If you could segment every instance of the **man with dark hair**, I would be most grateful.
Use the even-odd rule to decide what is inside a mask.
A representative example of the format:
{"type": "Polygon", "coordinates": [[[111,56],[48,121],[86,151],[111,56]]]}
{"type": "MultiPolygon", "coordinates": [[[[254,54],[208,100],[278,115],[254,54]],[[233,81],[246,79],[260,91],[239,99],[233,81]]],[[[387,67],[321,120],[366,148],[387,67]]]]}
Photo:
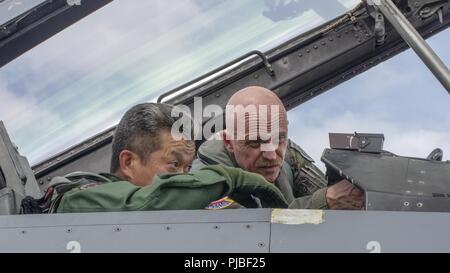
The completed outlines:
{"type": "Polygon", "coordinates": [[[177,119],[171,116],[172,106],[166,104],[150,103],[136,105],[128,111],[127,111],[117,126],[112,146],[111,168],[110,171],[118,176],[139,186],[144,186],[150,183],[155,174],[160,173],[182,173],[190,170],[195,152],[195,143],[189,140],[177,141],[171,137],[171,128],[177,119]]]}
{"type": "Polygon", "coordinates": [[[195,154],[195,143],[191,140],[171,134],[171,128],[177,119],[171,116],[172,106],[166,104],[144,103],[131,108],[121,120],[117,128],[113,143],[113,153],[111,163],[111,174],[99,174],[109,182],[92,187],[78,187],[66,192],[55,207],[57,212],[86,212],[175,209],[201,209],[211,202],[229,194],[244,205],[246,200],[241,200],[240,196],[254,195],[260,198],[265,207],[287,207],[287,203],[282,194],[277,188],[266,181],[262,176],[246,172],[239,169],[220,166],[208,166],[201,170],[188,173],[195,154]]]}

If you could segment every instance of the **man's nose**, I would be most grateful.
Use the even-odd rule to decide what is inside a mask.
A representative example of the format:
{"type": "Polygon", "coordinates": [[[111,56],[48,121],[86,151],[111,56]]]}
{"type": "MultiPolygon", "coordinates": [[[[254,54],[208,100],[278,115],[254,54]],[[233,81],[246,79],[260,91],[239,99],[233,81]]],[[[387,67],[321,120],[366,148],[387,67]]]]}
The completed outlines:
{"type": "Polygon", "coordinates": [[[274,149],[273,149],[266,151],[262,151],[262,155],[264,159],[269,160],[276,160],[277,156],[276,154],[276,150],[274,149]]]}

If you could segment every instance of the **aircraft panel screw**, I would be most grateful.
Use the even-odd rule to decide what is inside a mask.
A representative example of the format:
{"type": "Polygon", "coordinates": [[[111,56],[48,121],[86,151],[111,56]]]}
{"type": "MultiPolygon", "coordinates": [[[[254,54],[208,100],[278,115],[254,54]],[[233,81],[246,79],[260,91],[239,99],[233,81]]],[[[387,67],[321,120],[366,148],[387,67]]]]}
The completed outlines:
{"type": "Polygon", "coordinates": [[[263,242],[259,242],[261,243],[258,243],[258,247],[262,248],[266,246],[265,245],[263,242]]]}
{"type": "Polygon", "coordinates": [[[116,227],[115,229],[114,227],[114,231],[119,232],[122,230],[120,227],[116,227]]]}
{"type": "Polygon", "coordinates": [[[67,233],[71,233],[72,231],[71,227],[70,229],[69,227],[66,231],[67,233]]]}
{"type": "Polygon", "coordinates": [[[409,202],[404,202],[404,206],[407,207],[410,205],[409,202]]]}
{"type": "Polygon", "coordinates": [[[417,207],[420,208],[424,205],[423,204],[419,202],[418,204],[417,202],[417,207]]]}
{"type": "Polygon", "coordinates": [[[220,228],[221,227],[217,225],[215,226],[214,227],[215,230],[219,230],[220,228]]]}
{"type": "Polygon", "coordinates": [[[166,227],[165,228],[166,231],[170,231],[171,229],[172,228],[168,226],[166,227]]]}
{"type": "Polygon", "coordinates": [[[251,225],[246,225],[246,229],[251,229],[251,225]]]}

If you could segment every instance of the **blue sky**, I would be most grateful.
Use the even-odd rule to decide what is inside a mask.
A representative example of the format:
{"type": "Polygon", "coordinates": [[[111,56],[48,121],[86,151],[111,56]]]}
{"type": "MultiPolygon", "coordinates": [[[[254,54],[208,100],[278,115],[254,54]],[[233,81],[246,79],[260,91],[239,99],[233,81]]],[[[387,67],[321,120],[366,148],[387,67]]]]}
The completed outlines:
{"type": "MultiPolygon", "coordinates": [[[[450,96],[411,49],[385,62],[331,90],[303,104],[297,108],[289,112],[290,126],[290,137],[302,146],[318,163],[325,147],[329,147],[328,132],[345,133],[351,133],[356,131],[362,133],[385,133],[385,149],[400,155],[416,157],[426,157],[433,149],[438,147],[444,149],[444,159],[449,159],[450,149],[450,96]]],[[[450,31],[447,30],[427,40],[446,64],[450,66],[450,53],[448,49],[450,38],[450,31]]]]}

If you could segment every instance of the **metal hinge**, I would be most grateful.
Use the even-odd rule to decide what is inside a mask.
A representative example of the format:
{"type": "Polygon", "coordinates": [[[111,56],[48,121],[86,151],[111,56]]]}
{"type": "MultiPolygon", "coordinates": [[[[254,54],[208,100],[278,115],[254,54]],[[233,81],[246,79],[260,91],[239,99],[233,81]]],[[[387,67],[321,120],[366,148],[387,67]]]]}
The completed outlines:
{"type": "Polygon", "coordinates": [[[420,9],[418,14],[422,19],[426,19],[431,17],[436,14],[438,15],[439,20],[442,25],[443,23],[443,14],[444,4],[441,0],[441,2],[434,3],[426,5],[420,9]]]}
{"type": "Polygon", "coordinates": [[[367,10],[371,17],[374,18],[375,23],[374,24],[374,28],[373,32],[375,37],[375,47],[380,46],[384,44],[386,36],[385,21],[384,15],[376,8],[374,3],[371,1],[364,1],[367,10]]]}

